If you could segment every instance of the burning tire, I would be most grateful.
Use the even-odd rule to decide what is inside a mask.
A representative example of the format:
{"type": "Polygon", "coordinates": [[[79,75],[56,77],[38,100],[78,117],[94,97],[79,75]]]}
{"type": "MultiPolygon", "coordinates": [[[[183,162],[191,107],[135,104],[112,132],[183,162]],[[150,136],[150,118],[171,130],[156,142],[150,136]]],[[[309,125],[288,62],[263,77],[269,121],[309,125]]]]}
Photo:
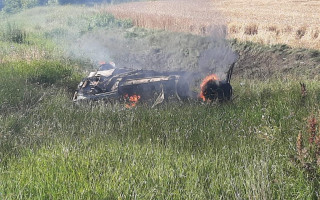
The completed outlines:
{"type": "Polygon", "coordinates": [[[217,100],[221,102],[222,101],[230,100],[232,96],[232,87],[229,82],[229,81],[226,80],[220,81],[217,75],[213,74],[207,76],[202,82],[200,86],[201,89],[199,97],[204,101],[217,101],[217,100]]]}
{"type": "Polygon", "coordinates": [[[229,83],[225,81],[209,80],[203,87],[201,92],[205,100],[214,101],[221,101],[230,100],[232,96],[232,87],[229,83]]]}

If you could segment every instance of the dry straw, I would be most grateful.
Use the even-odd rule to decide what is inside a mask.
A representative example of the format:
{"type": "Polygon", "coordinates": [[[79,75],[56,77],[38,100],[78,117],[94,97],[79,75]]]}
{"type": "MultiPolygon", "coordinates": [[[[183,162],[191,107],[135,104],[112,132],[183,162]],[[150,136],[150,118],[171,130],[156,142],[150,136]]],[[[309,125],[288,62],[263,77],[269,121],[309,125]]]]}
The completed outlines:
{"type": "Polygon", "coordinates": [[[295,1],[291,0],[269,1],[258,0],[246,1],[238,1],[232,0],[227,2],[204,0],[195,1],[185,0],[179,0],[175,1],[163,1],[139,2],[105,7],[103,11],[111,12],[117,17],[123,19],[132,19],[135,25],[147,28],[153,28],[181,32],[187,32],[204,35],[208,33],[208,28],[213,25],[228,24],[229,38],[237,38],[241,40],[246,40],[263,43],[268,45],[282,43],[290,45],[294,47],[302,47],[320,49],[319,24],[320,26],[320,1],[295,1]]]}

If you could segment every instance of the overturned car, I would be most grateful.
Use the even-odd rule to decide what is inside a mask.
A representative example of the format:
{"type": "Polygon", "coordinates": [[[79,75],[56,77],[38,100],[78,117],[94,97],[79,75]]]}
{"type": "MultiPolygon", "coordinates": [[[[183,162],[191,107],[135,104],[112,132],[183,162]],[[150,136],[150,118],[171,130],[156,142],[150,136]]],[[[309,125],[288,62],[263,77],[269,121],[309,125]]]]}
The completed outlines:
{"type": "Polygon", "coordinates": [[[74,95],[73,101],[76,102],[90,100],[122,100],[127,102],[126,106],[130,107],[134,106],[139,101],[153,101],[153,106],[158,104],[169,98],[175,98],[179,100],[183,100],[191,98],[197,98],[204,101],[209,101],[220,100],[218,101],[230,100],[232,95],[232,88],[229,82],[230,82],[233,64],[228,72],[227,80],[221,81],[215,76],[206,77],[202,82],[200,96],[190,90],[190,72],[179,71],[173,72],[159,72],[152,70],[135,70],[123,68],[116,68],[114,63],[108,63],[106,64],[102,64],[96,72],[91,72],[88,77],[84,78],[79,84],[77,90],[74,95]]]}

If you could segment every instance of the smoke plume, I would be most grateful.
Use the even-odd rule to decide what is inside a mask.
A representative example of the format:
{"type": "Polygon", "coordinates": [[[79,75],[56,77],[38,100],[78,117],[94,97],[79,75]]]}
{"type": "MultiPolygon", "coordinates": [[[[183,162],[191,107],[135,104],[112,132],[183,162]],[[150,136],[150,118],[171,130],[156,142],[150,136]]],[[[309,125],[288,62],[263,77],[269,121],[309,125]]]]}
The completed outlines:
{"type": "Polygon", "coordinates": [[[227,72],[232,64],[238,59],[238,55],[233,51],[230,45],[226,39],[227,31],[226,26],[213,26],[210,31],[210,35],[207,37],[208,45],[206,49],[201,52],[198,63],[200,71],[204,74],[210,74],[214,73],[218,75],[222,79],[226,79],[227,72]]]}
{"type": "Polygon", "coordinates": [[[89,60],[92,64],[97,65],[101,62],[108,61],[110,60],[110,52],[108,48],[104,45],[107,43],[106,38],[108,37],[102,37],[99,33],[96,33],[92,34],[87,34],[80,37],[76,39],[75,38],[71,38],[65,43],[64,48],[65,51],[67,55],[68,56],[72,58],[81,59],[85,59],[89,60]]]}

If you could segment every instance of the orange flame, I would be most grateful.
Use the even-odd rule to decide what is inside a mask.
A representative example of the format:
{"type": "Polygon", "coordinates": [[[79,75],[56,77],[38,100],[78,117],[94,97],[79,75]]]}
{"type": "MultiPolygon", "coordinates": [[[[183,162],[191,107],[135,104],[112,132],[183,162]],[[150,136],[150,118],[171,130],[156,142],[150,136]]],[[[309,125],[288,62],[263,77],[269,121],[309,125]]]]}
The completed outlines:
{"type": "Polygon", "coordinates": [[[125,107],[128,108],[130,108],[135,107],[139,100],[140,100],[141,96],[139,95],[135,95],[135,94],[131,96],[130,96],[127,94],[125,94],[124,97],[124,99],[129,101],[129,103],[126,103],[125,107]]]}
{"type": "Polygon", "coordinates": [[[212,75],[208,75],[207,78],[206,76],[200,85],[201,91],[199,95],[200,98],[204,101],[206,101],[206,99],[203,93],[203,90],[205,86],[209,81],[214,80],[219,80],[218,76],[215,74],[210,74],[212,75]]]}

